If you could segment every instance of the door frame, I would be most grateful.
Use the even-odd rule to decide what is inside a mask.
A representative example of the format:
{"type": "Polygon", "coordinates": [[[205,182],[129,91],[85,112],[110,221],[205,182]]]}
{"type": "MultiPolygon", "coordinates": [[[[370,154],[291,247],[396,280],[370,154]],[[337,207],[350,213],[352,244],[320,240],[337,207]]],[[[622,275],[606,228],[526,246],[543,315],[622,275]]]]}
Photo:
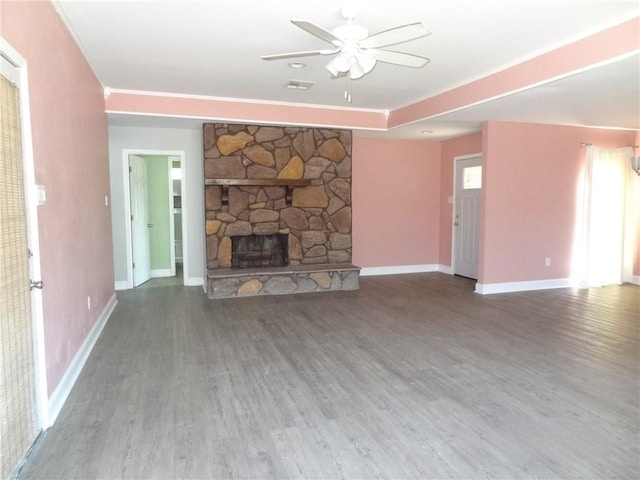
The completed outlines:
{"type": "MultiPolygon", "coordinates": [[[[22,142],[22,160],[24,171],[24,186],[28,241],[32,256],[30,262],[30,274],[32,279],[38,280],[42,279],[41,264],[40,238],[38,220],[39,190],[35,180],[35,170],[31,124],[28,73],[27,61],[10,44],[0,37],[0,55],[6,59],[18,72],[20,85],[20,115],[22,142]]],[[[34,349],[34,376],[36,419],[36,427],[42,430],[52,425],[49,413],[49,399],[47,381],[43,304],[42,290],[34,289],[31,295],[32,322],[34,349]]]]}
{"type": "MultiPolygon", "coordinates": [[[[456,230],[455,225],[456,217],[456,201],[458,190],[457,186],[458,182],[457,173],[457,162],[460,161],[476,158],[480,158],[483,166],[483,177],[484,175],[484,160],[482,152],[462,155],[453,157],[453,191],[452,202],[451,225],[451,273],[455,275],[456,267],[455,263],[456,253],[456,230]]],[[[482,188],[484,188],[484,180],[483,182],[482,188]]]]}
{"type": "Polygon", "coordinates": [[[185,170],[186,164],[185,160],[186,156],[185,151],[171,150],[127,149],[122,149],[122,156],[123,187],[124,205],[125,229],[125,257],[127,268],[127,289],[133,289],[133,275],[132,260],[133,256],[132,247],[131,213],[129,173],[129,155],[148,155],[174,157],[179,157],[182,171],[181,190],[183,192],[182,207],[183,258],[183,285],[187,285],[188,273],[188,233],[187,228],[188,206],[184,199],[185,185],[185,170]]]}

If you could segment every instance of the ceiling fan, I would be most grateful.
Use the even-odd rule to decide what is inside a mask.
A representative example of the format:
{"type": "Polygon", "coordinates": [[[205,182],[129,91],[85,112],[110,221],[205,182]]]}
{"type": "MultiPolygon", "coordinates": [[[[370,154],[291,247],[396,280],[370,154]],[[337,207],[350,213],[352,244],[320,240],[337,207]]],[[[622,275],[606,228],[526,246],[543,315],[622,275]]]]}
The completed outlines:
{"type": "Polygon", "coordinates": [[[310,22],[302,20],[290,20],[293,24],[311,34],[331,44],[334,48],[262,56],[262,60],[276,60],[319,55],[331,55],[338,54],[325,66],[333,77],[347,76],[353,80],[361,78],[372,71],[378,61],[396,65],[418,68],[425,66],[430,60],[426,57],[385,49],[388,47],[423,37],[431,33],[422,23],[418,22],[399,26],[370,35],[368,29],[354,22],[358,12],[352,8],[342,8],[342,14],[348,23],[339,26],[330,31],[310,22]]]}

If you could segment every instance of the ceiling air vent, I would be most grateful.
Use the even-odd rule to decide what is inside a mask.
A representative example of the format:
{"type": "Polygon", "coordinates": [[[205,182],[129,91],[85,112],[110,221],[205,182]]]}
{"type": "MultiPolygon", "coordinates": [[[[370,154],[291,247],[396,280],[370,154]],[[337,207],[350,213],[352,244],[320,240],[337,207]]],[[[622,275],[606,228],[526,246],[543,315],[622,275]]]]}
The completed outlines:
{"type": "Polygon", "coordinates": [[[315,84],[316,83],[312,81],[294,80],[289,80],[285,85],[286,88],[293,89],[307,90],[315,84]]]}

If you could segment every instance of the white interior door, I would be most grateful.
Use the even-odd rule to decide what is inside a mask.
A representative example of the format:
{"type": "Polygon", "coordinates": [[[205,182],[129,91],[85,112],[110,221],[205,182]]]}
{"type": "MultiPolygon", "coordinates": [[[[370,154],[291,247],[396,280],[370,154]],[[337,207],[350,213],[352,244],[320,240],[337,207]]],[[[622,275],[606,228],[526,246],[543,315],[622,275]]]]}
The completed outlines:
{"type": "Polygon", "coordinates": [[[478,279],[478,250],[480,207],[480,202],[482,183],[482,160],[480,156],[471,158],[457,159],[455,165],[454,225],[453,229],[454,239],[454,274],[475,279],[478,279]]]}
{"type": "Polygon", "coordinates": [[[145,282],[151,278],[150,257],[150,249],[148,205],[147,172],[147,159],[134,155],[129,155],[129,175],[131,218],[132,250],[133,286],[137,286],[145,282]]]}

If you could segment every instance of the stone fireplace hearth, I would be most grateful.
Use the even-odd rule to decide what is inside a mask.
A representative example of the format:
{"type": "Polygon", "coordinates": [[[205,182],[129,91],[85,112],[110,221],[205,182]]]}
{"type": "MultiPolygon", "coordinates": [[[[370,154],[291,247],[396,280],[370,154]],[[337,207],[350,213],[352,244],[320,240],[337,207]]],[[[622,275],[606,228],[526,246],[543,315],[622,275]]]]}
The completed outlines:
{"type": "Polygon", "coordinates": [[[358,289],[359,268],[351,265],[351,132],[346,130],[226,124],[205,124],[203,130],[205,193],[207,269],[208,274],[207,291],[210,298],[333,290],[358,289]]]}

